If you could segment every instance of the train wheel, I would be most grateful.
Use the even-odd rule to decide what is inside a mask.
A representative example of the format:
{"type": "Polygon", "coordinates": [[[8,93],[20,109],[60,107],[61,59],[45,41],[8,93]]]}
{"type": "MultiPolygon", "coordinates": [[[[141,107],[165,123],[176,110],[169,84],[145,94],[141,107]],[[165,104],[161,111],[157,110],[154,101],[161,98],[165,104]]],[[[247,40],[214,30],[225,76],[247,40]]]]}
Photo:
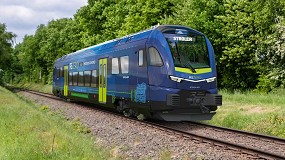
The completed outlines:
{"type": "Polygon", "coordinates": [[[130,110],[132,109],[124,109],[123,112],[124,116],[129,117],[132,115],[130,110]]]}
{"type": "Polygon", "coordinates": [[[58,90],[57,93],[57,97],[63,98],[61,96],[61,94],[58,90]]]}
{"type": "Polygon", "coordinates": [[[143,120],[147,118],[142,114],[138,114],[140,115],[137,115],[137,119],[139,120],[143,120]]]}

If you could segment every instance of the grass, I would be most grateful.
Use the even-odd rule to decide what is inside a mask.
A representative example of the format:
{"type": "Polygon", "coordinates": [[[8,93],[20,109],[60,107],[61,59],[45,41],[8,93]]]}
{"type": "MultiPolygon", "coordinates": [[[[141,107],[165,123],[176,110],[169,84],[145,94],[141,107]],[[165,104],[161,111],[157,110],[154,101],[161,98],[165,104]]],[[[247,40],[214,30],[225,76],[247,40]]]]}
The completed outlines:
{"type": "Polygon", "coordinates": [[[13,85],[13,87],[16,87],[30,90],[39,91],[45,93],[52,93],[52,85],[44,84],[46,85],[39,83],[21,83],[13,85]]]}
{"type": "Polygon", "coordinates": [[[285,98],[284,93],[285,95],[285,90],[281,89],[280,89],[272,91],[268,94],[263,93],[259,93],[255,91],[251,91],[239,92],[241,91],[230,92],[226,90],[224,90],[220,91],[220,94],[224,95],[223,98],[224,101],[225,99],[225,102],[232,102],[242,104],[264,105],[279,106],[285,106],[284,101],[285,103],[285,98]]]}
{"type": "Polygon", "coordinates": [[[223,95],[223,106],[218,109],[217,113],[211,121],[208,121],[208,123],[215,125],[237,129],[264,134],[285,138],[285,90],[276,90],[268,94],[263,94],[252,91],[242,92],[236,92],[232,93],[224,90],[219,93],[223,95]]]}
{"type": "Polygon", "coordinates": [[[39,107],[25,101],[15,94],[1,87],[0,88],[0,118],[0,159],[108,159],[110,155],[108,150],[99,147],[94,144],[94,139],[88,134],[83,133],[89,133],[88,129],[84,128],[77,120],[69,122],[61,116],[57,114],[50,112],[48,106],[39,107]]]}

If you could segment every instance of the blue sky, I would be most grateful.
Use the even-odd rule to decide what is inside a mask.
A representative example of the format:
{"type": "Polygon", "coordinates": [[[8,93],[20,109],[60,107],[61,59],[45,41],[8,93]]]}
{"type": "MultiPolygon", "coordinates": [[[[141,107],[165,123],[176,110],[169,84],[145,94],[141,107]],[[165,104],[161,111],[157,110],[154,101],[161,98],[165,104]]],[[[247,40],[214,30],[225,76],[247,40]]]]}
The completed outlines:
{"type": "Polygon", "coordinates": [[[34,33],[36,29],[39,24],[47,24],[50,20],[68,17],[72,17],[81,6],[87,5],[87,0],[29,0],[0,0],[0,23],[5,23],[9,32],[14,32],[17,36],[16,43],[20,43],[26,34],[30,35],[34,33]]]}

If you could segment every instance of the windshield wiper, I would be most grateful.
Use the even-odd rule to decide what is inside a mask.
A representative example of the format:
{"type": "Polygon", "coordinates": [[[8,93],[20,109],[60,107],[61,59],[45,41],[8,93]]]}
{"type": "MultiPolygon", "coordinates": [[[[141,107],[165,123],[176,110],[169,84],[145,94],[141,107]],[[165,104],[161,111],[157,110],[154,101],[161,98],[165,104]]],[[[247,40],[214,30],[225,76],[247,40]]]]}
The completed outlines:
{"type": "MultiPolygon", "coordinates": [[[[184,65],[189,68],[190,68],[193,73],[196,73],[196,71],[194,67],[189,63],[191,62],[186,62],[188,61],[184,59],[184,60],[186,63],[184,65]]],[[[180,63],[181,63],[181,59],[180,58],[181,56],[178,49],[177,42],[175,42],[175,47],[178,54],[180,63]]],[[[184,57],[183,56],[183,58],[184,58],[184,57]]]]}

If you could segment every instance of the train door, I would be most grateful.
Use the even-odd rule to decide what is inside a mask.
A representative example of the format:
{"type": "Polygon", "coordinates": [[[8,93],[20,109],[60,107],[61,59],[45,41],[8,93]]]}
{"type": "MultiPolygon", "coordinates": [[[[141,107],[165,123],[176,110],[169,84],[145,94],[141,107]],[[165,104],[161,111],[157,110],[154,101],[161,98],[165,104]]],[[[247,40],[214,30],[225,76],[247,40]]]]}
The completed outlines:
{"type": "Polygon", "coordinates": [[[149,85],[154,86],[160,87],[165,86],[166,86],[165,83],[167,81],[168,77],[166,75],[166,71],[161,67],[163,67],[163,63],[161,55],[159,52],[158,48],[152,44],[147,44],[148,60],[148,71],[149,81],[149,85]]]}
{"type": "Polygon", "coordinates": [[[100,59],[99,62],[99,103],[106,103],[107,97],[107,58],[103,59],[100,59]]]}
{"type": "Polygon", "coordinates": [[[64,96],[68,96],[68,66],[64,66],[64,96]]]}
{"type": "Polygon", "coordinates": [[[139,67],[134,67],[132,68],[136,68],[136,81],[133,83],[136,84],[135,100],[135,102],[146,103],[148,93],[147,92],[148,79],[147,72],[147,56],[145,50],[145,49],[141,48],[143,49],[139,49],[137,53],[138,53],[138,56],[136,58],[137,60],[133,62],[137,62],[135,65],[139,67]]]}

